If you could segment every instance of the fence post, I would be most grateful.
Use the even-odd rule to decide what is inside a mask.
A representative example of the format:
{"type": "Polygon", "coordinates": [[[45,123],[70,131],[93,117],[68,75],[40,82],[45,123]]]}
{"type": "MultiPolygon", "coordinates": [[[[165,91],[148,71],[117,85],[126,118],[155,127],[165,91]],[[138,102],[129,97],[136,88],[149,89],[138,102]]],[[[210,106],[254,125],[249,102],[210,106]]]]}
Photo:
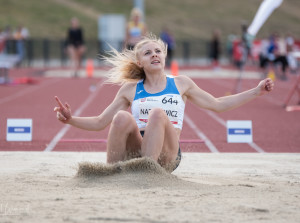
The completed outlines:
{"type": "Polygon", "coordinates": [[[66,52],[64,52],[68,49],[66,49],[66,45],[65,40],[60,40],[60,54],[61,66],[64,66],[65,65],[66,57],[66,52]]]}
{"type": "Polygon", "coordinates": [[[29,40],[26,40],[26,47],[27,61],[27,65],[30,66],[31,66],[33,57],[34,56],[33,53],[33,42],[30,38],[29,40]]]}
{"type": "Polygon", "coordinates": [[[44,39],[43,42],[43,52],[44,66],[46,66],[48,64],[49,60],[49,41],[48,39],[44,39]]]}
{"type": "Polygon", "coordinates": [[[190,42],[186,41],[183,41],[183,55],[184,61],[187,65],[189,63],[190,53],[190,42]]]}
{"type": "Polygon", "coordinates": [[[103,48],[102,45],[104,43],[100,40],[97,41],[98,45],[98,51],[101,56],[103,53],[103,48]]]}

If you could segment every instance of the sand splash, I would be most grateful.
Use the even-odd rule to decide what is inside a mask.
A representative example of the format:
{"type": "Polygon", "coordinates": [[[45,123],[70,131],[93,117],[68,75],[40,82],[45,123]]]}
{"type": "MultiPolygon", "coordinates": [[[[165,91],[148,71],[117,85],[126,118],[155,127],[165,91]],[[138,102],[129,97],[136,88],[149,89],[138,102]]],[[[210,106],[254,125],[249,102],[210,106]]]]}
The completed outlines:
{"type": "Polygon", "coordinates": [[[79,163],[77,175],[75,176],[80,177],[93,177],[110,176],[115,174],[130,173],[145,173],[165,175],[169,175],[169,173],[156,162],[153,160],[149,158],[145,157],[141,158],[137,158],[126,161],[120,162],[113,164],[109,164],[94,162],[83,162],[79,163]]]}
{"type": "Polygon", "coordinates": [[[193,184],[195,183],[186,182],[180,179],[176,176],[172,174],[153,160],[149,158],[144,157],[142,158],[137,158],[126,161],[120,162],[113,164],[108,164],[97,162],[83,162],[79,163],[77,173],[71,182],[73,186],[75,185],[81,187],[107,187],[112,188],[117,187],[132,188],[141,188],[168,187],[166,188],[175,187],[182,187],[193,184]]]}

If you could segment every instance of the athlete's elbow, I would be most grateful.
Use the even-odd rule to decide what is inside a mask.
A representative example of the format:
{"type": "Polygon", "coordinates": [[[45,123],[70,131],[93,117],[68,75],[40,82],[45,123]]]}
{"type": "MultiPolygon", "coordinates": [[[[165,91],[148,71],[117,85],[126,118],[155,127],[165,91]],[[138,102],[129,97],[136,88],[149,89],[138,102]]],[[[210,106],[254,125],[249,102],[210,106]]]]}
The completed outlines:
{"type": "Polygon", "coordinates": [[[230,110],[227,106],[222,103],[218,101],[216,101],[216,104],[215,102],[210,110],[215,111],[213,112],[219,113],[226,112],[224,111],[230,110]]]}
{"type": "Polygon", "coordinates": [[[104,122],[102,118],[100,117],[102,116],[97,116],[99,117],[95,117],[95,121],[93,130],[95,131],[99,131],[103,130],[106,126],[105,124],[104,126],[104,122]]]}
{"type": "Polygon", "coordinates": [[[217,113],[221,113],[227,110],[219,108],[213,108],[211,109],[210,110],[217,113]]]}
{"type": "Polygon", "coordinates": [[[221,113],[229,110],[231,109],[219,109],[214,112],[221,113]]]}
{"type": "Polygon", "coordinates": [[[221,103],[217,100],[212,103],[210,105],[208,109],[214,112],[219,113],[223,111],[223,108],[221,103]]]}

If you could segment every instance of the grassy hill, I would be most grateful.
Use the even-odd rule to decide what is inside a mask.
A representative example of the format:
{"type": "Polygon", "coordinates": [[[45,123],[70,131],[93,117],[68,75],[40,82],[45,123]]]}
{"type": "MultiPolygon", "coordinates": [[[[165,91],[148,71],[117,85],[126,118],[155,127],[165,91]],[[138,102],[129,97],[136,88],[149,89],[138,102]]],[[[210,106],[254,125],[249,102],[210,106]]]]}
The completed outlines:
{"type": "MultiPolygon", "coordinates": [[[[212,30],[216,28],[220,29],[224,38],[231,33],[240,34],[240,25],[242,21],[251,22],[262,0],[241,1],[237,0],[144,0],[146,13],[145,17],[149,30],[157,34],[159,33],[163,26],[168,26],[175,36],[176,39],[207,39],[211,37],[212,30]]],[[[85,31],[85,35],[87,39],[97,39],[97,19],[99,15],[107,13],[122,13],[128,18],[131,9],[133,5],[133,0],[0,0],[0,29],[9,24],[13,28],[21,24],[27,27],[33,37],[45,37],[51,39],[64,38],[71,17],[75,16],[79,18],[85,31]]],[[[300,31],[299,27],[300,17],[300,0],[285,0],[281,6],[270,17],[259,32],[258,37],[269,35],[272,31],[278,31],[282,34],[292,32],[296,38],[300,38],[300,31]]]]}

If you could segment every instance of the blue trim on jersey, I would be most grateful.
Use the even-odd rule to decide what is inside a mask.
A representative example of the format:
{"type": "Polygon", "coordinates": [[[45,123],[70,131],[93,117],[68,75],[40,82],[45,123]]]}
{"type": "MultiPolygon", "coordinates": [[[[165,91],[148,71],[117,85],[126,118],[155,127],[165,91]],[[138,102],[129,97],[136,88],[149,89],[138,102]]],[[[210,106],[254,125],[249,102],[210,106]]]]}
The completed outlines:
{"type": "Polygon", "coordinates": [[[144,88],[143,80],[142,80],[137,83],[135,96],[134,100],[137,100],[141,98],[145,98],[151,96],[159,96],[167,94],[176,94],[180,95],[180,94],[175,84],[174,78],[169,77],[165,77],[167,78],[167,82],[166,86],[164,90],[160,92],[152,94],[147,92],[146,91],[144,88]]]}

